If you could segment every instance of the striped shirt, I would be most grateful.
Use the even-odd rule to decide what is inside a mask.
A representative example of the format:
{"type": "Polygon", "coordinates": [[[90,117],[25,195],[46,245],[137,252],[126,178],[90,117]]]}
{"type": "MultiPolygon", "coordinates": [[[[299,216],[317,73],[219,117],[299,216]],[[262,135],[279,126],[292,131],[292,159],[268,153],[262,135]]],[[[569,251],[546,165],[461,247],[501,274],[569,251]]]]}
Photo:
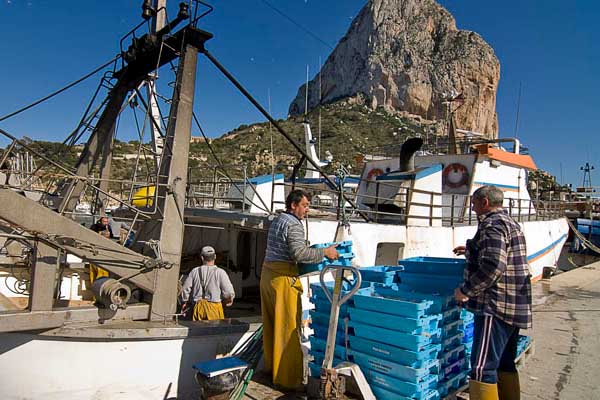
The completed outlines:
{"type": "Polygon", "coordinates": [[[271,224],[268,232],[267,247],[265,259],[266,262],[273,262],[277,261],[307,263],[316,263],[322,261],[324,254],[324,249],[317,249],[308,247],[304,237],[304,229],[302,223],[295,215],[285,212],[277,217],[271,224]]]}
{"type": "Polygon", "coordinates": [[[494,316],[508,324],[521,328],[528,328],[532,326],[531,277],[527,261],[525,238],[519,225],[508,214],[505,210],[500,209],[491,211],[481,216],[477,231],[473,239],[467,240],[465,253],[467,264],[464,275],[464,280],[459,289],[468,297],[467,308],[477,314],[494,316]]]}
{"type": "Polygon", "coordinates": [[[228,298],[234,299],[235,294],[234,289],[228,276],[225,270],[213,265],[202,265],[193,269],[187,277],[183,285],[179,298],[181,303],[187,302],[191,296],[194,303],[198,302],[201,299],[205,299],[211,302],[216,303],[228,298]]]}

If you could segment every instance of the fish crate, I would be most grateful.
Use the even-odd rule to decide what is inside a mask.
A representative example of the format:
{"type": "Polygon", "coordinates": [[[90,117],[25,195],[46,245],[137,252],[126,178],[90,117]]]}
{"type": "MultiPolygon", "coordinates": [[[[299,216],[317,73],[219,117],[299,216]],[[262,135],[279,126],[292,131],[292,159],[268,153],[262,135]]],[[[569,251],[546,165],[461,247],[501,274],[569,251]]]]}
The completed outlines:
{"type": "Polygon", "coordinates": [[[326,266],[332,265],[351,266],[354,255],[352,252],[352,241],[344,241],[342,242],[333,242],[317,244],[310,246],[312,248],[326,248],[337,244],[336,250],[338,251],[339,256],[338,260],[330,260],[326,257],[323,257],[322,261],[318,263],[299,263],[299,275],[304,275],[315,274],[321,271],[326,266]]]}
{"type": "Polygon", "coordinates": [[[439,358],[442,369],[448,366],[462,358],[466,358],[465,345],[461,344],[451,349],[444,351],[439,358]]]}
{"type": "Polygon", "coordinates": [[[442,398],[447,396],[458,390],[462,387],[466,385],[468,381],[468,371],[462,371],[451,377],[439,383],[437,387],[437,391],[442,398]]]}
{"type": "MultiPolygon", "coordinates": [[[[381,387],[377,385],[370,385],[373,393],[377,399],[394,400],[413,400],[414,398],[407,397],[390,391],[381,387]]],[[[418,400],[438,400],[440,399],[438,391],[434,389],[431,389],[424,393],[418,400]]]]}
{"type": "MultiPolygon", "coordinates": [[[[324,357],[324,352],[323,354],[319,354],[317,358],[316,356],[313,361],[309,362],[308,365],[310,373],[310,376],[314,377],[318,377],[320,376],[320,372],[324,357]]],[[[334,356],[334,358],[332,364],[333,368],[334,367],[343,362],[345,361],[334,356]]]]}
{"type": "Polygon", "coordinates": [[[416,368],[421,368],[431,360],[438,358],[441,350],[441,344],[434,344],[426,346],[417,352],[408,350],[395,346],[356,336],[348,335],[349,348],[370,356],[386,360],[395,362],[399,364],[416,368]]]}
{"type": "Polygon", "coordinates": [[[400,332],[359,323],[354,321],[349,321],[350,333],[356,336],[388,344],[408,350],[413,351],[420,351],[427,346],[431,344],[436,344],[440,342],[440,336],[441,332],[438,330],[432,333],[416,335],[400,332]]]}
{"type": "Polygon", "coordinates": [[[438,375],[440,370],[439,365],[439,361],[435,359],[426,361],[421,368],[414,368],[379,358],[373,357],[355,350],[349,349],[348,354],[349,359],[356,364],[358,364],[363,371],[371,370],[385,374],[401,380],[417,384],[426,381],[430,375],[438,375]]]}
{"type": "Polygon", "coordinates": [[[461,311],[460,307],[456,306],[446,310],[442,313],[442,324],[447,324],[460,319],[461,311]]]}
{"type": "Polygon", "coordinates": [[[462,308],[461,311],[460,317],[463,321],[465,325],[465,326],[469,324],[474,322],[474,314],[466,309],[462,308]]]}
{"type": "Polygon", "coordinates": [[[462,339],[463,343],[469,343],[473,341],[474,333],[474,325],[472,324],[463,329],[463,337],[462,339]]]}
{"type": "Polygon", "coordinates": [[[453,336],[460,332],[465,332],[462,330],[463,324],[462,326],[462,322],[460,319],[442,325],[441,328],[441,336],[442,340],[453,336]]]}
{"type": "Polygon", "coordinates": [[[441,340],[439,343],[441,343],[442,347],[442,351],[447,351],[452,349],[462,344],[463,332],[458,331],[455,335],[454,335],[441,340]]]}
{"type": "MultiPolygon", "coordinates": [[[[314,336],[323,340],[327,340],[328,334],[328,327],[322,325],[314,324],[310,326],[314,332],[314,336]]],[[[345,346],[347,337],[346,332],[343,330],[338,329],[336,332],[336,338],[335,343],[342,346],[345,346]]]]}
{"type": "Polygon", "coordinates": [[[437,388],[437,376],[433,375],[428,375],[420,383],[414,383],[401,380],[388,375],[371,370],[368,370],[363,373],[370,385],[375,385],[391,392],[416,400],[426,398],[429,391],[437,388]]]}
{"type": "MultiPolygon", "coordinates": [[[[312,323],[313,324],[321,326],[329,326],[330,316],[329,314],[322,313],[318,311],[314,310],[310,310],[310,315],[312,323]]],[[[347,322],[345,317],[338,317],[338,327],[337,329],[341,331],[345,331],[347,327],[347,322]]]]}
{"type": "Polygon", "coordinates": [[[458,373],[467,370],[467,361],[465,358],[461,358],[448,365],[444,367],[441,367],[440,372],[438,376],[438,381],[444,381],[446,378],[454,376],[458,373]]]}
{"type": "Polygon", "coordinates": [[[451,308],[456,307],[456,302],[453,295],[442,295],[433,291],[426,293],[413,290],[410,286],[400,283],[387,287],[374,285],[374,290],[379,294],[384,297],[406,299],[413,301],[418,300],[431,301],[433,303],[429,310],[431,314],[443,312],[451,308]]]}
{"type": "Polygon", "coordinates": [[[403,267],[405,272],[419,274],[426,274],[438,276],[442,275],[449,276],[457,276],[462,279],[464,270],[466,266],[466,259],[433,257],[412,257],[404,259],[398,261],[398,264],[403,267]]]}
{"type": "Polygon", "coordinates": [[[431,315],[418,318],[408,318],[382,312],[374,312],[369,310],[365,310],[349,306],[348,311],[350,320],[364,324],[380,327],[396,331],[413,334],[429,333],[437,331],[441,315],[431,315]]]}
{"type": "Polygon", "coordinates": [[[405,284],[415,291],[425,293],[429,293],[433,292],[448,296],[453,295],[454,290],[463,282],[462,276],[446,275],[438,275],[419,273],[411,273],[400,271],[397,272],[401,284],[405,284]]]}
{"type": "MultiPolygon", "coordinates": [[[[318,354],[316,355],[325,354],[327,340],[318,337],[312,336],[309,339],[311,347],[310,353],[314,355],[318,354]]],[[[334,351],[334,357],[343,360],[347,360],[347,352],[345,346],[336,344],[334,351]]]]}
{"type": "Polygon", "coordinates": [[[434,301],[426,300],[412,299],[397,292],[384,290],[385,288],[377,286],[372,286],[367,288],[359,289],[352,298],[354,306],[359,309],[375,311],[400,316],[416,319],[420,318],[426,315],[434,314],[431,309],[434,301]]]}
{"type": "Polygon", "coordinates": [[[359,269],[363,281],[380,283],[387,286],[391,286],[395,281],[397,276],[396,272],[402,267],[394,266],[371,266],[367,267],[362,267],[359,269]]]}
{"type": "MultiPolygon", "coordinates": [[[[331,311],[331,304],[328,299],[324,299],[317,297],[313,295],[310,300],[315,306],[315,311],[321,313],[328,315],[331,311]]],[[[350,300],[349,301],[341,305],[339,311],[339,318],[344,318],[348,316],[348,312],[349,304],[350,300]]]]}

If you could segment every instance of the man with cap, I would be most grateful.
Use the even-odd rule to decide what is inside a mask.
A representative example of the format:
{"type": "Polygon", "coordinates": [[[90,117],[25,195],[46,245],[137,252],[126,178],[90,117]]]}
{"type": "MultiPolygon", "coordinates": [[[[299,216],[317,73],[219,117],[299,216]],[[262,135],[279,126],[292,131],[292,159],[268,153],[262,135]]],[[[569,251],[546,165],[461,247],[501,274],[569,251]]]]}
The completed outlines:
{"type": "Polygon", "coordinates": [[[215,265],[216,253],[213,247],[209,246],[204,246],[201,251],[202,265],[193,269],[189,274],[184,282],[182,290],[179,296],[179,300],[182,305],[182,312],[185,313],[188,307],[188,303],[190,296],[194,303],[193,320],[215,320],[224,318],[224,314],[222,305],[231,306],[235,295],[233,287],[227,273],[222,269],[215,265]]]}

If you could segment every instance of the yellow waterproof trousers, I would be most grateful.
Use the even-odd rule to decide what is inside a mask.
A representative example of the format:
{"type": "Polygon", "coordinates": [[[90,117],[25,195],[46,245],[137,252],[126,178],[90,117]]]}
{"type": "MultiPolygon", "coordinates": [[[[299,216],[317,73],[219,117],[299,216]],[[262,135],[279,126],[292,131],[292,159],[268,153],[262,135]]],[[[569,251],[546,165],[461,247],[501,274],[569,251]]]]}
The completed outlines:
{"type": "Polygon", "coordinates": [[[89,268],[90,283],[92,283],[99,278],[108,277],[109,275],[108,271],[104,270],[104,269],[99,267],[94,264],[90,263],[89,268]]]}
{"type": "Polygon", "coordinates": [[[261,303],[263,326],[263,349],[265,369],[272,374],[272,383],[288,389],[294,389],[301,385],[303,376],[303,356],[300,344],[301,310],[301,296],[303,289],[298,274],[297,265],[293,263],[279,262],[265,262],[262,268],[260,284],[261,303]]]}
{"type": "Polygon", "coordinates": [[[201,299],[194,305],[193,316],[193,321],[206,320],[213,320],[224,319],[224,314],[223,307],[221,302],[216,303],[214,302],[210,302],[205,299],[201,299]]]}

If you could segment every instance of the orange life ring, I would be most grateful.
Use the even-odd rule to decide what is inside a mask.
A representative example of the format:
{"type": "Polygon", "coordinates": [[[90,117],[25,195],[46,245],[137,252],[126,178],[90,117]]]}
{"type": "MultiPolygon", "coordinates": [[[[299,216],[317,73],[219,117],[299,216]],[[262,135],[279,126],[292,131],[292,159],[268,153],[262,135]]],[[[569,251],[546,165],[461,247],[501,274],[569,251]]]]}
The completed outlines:
{"type": "Polygon", "coordinates": [[[367,175],[367,180],[369,181],[373,181],[375,180],[377,176],[379,176],[383,174],[383,170],[379,168],[374,168],[370,170],[367,175]]]}
{"type": "Polygon", "coordinates": [[[452,188],[458,188],[466,185],[469,179],[469,173],[467,168],[463,165],[459,163],[452,163],[444,168],[442,173],[443,179],[443,185],[452,188]]]}

